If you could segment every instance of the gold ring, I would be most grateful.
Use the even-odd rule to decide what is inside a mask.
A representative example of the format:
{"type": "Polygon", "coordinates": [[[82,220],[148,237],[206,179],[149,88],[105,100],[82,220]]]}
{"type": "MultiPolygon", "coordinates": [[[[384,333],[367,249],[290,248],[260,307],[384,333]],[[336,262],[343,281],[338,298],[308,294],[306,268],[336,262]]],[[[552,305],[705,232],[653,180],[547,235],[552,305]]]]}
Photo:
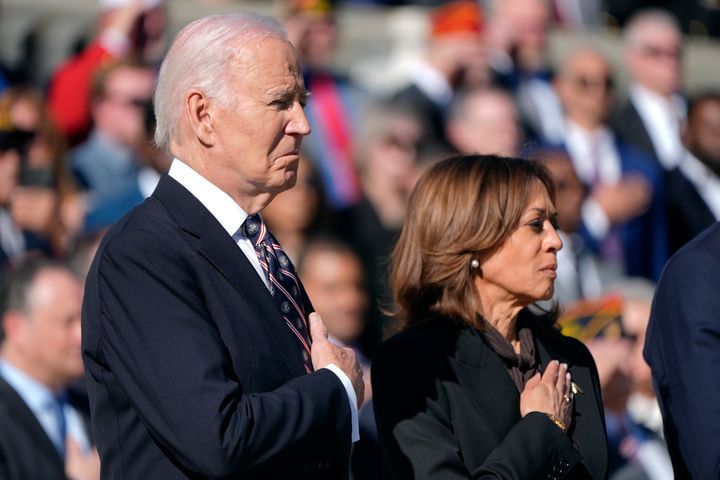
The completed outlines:
{"type": "Polygon", "coordinates": [[[567,394],[563,394],[563,398],[566,403],[570,403],[571,399],[567,394]]]}

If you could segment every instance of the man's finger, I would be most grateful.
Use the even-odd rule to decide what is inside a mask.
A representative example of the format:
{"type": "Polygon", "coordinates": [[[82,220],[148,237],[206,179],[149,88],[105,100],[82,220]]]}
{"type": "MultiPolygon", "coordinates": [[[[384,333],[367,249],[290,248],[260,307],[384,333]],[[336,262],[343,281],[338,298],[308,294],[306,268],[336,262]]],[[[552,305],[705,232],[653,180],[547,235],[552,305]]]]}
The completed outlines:
{"type": "Polygon", "coordinates": [[[322,341],[327,340],[328,332],[326,327],[321,317],[318,313],[314,312],[309,315],[310,335],[313,342],[322,341]]]}

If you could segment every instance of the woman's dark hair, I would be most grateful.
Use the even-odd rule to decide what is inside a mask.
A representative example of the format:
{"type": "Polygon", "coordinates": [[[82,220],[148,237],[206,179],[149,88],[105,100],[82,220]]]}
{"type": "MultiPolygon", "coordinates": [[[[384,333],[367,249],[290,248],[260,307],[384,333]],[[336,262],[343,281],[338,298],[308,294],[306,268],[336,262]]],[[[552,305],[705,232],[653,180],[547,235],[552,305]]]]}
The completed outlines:
{"type": "Polygon", "coordinates": [[[482,259],[496,251],[518,227],[521,217],[538,188],[544,188],[554,203],[555,197],[553,182],[545,168],[538,162],[516,158],[507,158],[491,155],[475,155],[450,158],[429,169],[419,181],[410,197],[406,220],[393,253],[390,280],[397,315],[405,328],[431,316],[441,315],[482,329],[476,318],[478,307],[473,277],[476,271],[470,268],[471,259],[482,259]]]}

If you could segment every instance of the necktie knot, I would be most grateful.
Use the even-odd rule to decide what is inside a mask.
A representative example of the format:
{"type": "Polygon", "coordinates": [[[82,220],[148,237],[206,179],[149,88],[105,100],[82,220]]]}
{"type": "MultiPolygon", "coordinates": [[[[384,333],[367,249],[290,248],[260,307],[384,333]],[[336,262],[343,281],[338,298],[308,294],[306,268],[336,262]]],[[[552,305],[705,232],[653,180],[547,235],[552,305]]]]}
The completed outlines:
{"type": "Polygon", "coordinates": [[[248,239],[252,242],[253,246],[257,248],[259,245],[265,238],[267,230],[261,217],[258,213],[247,217],[242,227],[243,232],[248,239]]]}

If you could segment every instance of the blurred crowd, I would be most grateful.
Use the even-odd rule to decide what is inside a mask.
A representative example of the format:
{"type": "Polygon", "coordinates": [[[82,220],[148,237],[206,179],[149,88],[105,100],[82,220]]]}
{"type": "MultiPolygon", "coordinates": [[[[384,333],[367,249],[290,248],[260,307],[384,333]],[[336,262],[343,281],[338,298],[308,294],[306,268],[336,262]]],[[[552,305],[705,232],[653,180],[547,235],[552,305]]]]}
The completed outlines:
{"type": "MultiPolygon", "coordinates": [[[[566,333],[585,340],[595,357],[603,387],[611,455],[611,478],[672,478],[649,371],[641,352],[655,283],[671,253],[720,218],[720,87],[685,97],[681,72],[687,33],[719,34],[720,12],[715,2],[648,2],[532,0],[349,2],[425,5],[429,25],[423,57],[413,66],[406,85],[390,95],[378,95],[332,68],[338,37],[337,11],[345,5],[328,0],[291,0],[281,13],[288,35],[302,57],[305,85],[311,94],[306,109],[313,132],[305,142],[296,187],[278,196],[261,214],[295,264],[313,302],[335,342],[356,348],[368,374],[373,350],[393,328],[387,281],[387,260],[404,217],[408,196],[417,180],[432,163],[461,152],[529,157],[545,164],[556,183],[558,217],[562,239],[555,298],[565,310],[560,323],[566,333]],[[601,24],[609,18],[622,27],[622,57],[630,82],[626,97],[617,94],[616,74],[602,50],[578,44],[553,67],[548,61],[548,31],[601,24]]],[[[154,146],[153,86],[167,43],[167,5],[161,0],[101,0],[95,36],[40,85],[27,83],[21,69],[6,65],[0,71],[0,262],[11,286],[27,257],[61,259],[82,279],[105,229],[150,194],[173,158],[154,146]]],[[[361,414],[365,436],[356,447],[355,478],[376,478],[380,461],[373,443],[371,401],[361,414]]],[[[13,350],[18,334],[5,331],[2,354],[13,350]]],[[[80,350],[66,343],[59,356],[80,350]]],[[[4,319],[15,307],[7,302],[3,305],[4,319]]],[[[372,397],[368,378],[365,398],[372,397]]]]}

